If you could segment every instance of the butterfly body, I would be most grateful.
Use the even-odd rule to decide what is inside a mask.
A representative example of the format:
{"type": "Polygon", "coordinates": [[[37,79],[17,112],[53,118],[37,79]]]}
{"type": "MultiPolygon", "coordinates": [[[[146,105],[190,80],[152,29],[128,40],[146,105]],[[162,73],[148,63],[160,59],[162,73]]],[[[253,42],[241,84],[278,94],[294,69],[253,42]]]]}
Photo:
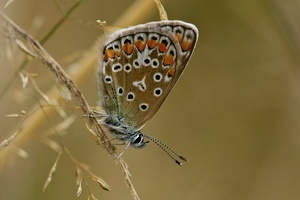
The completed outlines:
{"type": "Polygon", "coordinates": [[[198,37],[198,30],[194,25],[184,22],[176,20],[171,21],[167,20],[166,21],[152,22],[135,26],[120,30],[110,35],[103,45],[100,53],[99,82],[101,100],[100,104],[106,113],[105,119],[100,122],[118,139],[134,147],[139,148],[144,147],[146,143],[144,137],[151,139],[153,137],[142,134],[140,130],[154,115],[160,107],[169,93],[172,89],[185,68],[194,50],[198,37]]]}

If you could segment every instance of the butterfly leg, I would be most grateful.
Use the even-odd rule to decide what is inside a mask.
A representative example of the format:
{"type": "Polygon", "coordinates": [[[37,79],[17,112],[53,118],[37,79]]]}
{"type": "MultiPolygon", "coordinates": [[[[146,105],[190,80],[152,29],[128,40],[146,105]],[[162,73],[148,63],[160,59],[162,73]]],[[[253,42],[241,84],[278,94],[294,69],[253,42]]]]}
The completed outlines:
{"type": "Polygon", "coordinates": [[[83,117],[98,118],[105,118],[110,116],[108,115],[104,112],[103,111],[101,112],[102,111],[92,110],[91,112],[87,114],[82,116],[83,117]]]}
{"type": "Polygon", "coordinates": [[[130,142],[127,142],[126,146],[123,150],[117,157],[118,158],[120,158],[129,147],[130,146],[130,142]]]}

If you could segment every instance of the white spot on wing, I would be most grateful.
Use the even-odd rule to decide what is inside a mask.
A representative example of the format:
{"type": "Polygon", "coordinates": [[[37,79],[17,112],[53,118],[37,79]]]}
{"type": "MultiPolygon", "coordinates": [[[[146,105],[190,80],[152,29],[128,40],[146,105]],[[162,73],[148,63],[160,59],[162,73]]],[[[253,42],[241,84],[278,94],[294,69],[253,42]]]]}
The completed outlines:
{"type": "Polygon", "coordinates": [[[145,75],[141,81],[135,81],[134,80],[133,85],[139,88],[139,90],[144,91],[146,90],[145,77],[146,77],[145,75]]]}

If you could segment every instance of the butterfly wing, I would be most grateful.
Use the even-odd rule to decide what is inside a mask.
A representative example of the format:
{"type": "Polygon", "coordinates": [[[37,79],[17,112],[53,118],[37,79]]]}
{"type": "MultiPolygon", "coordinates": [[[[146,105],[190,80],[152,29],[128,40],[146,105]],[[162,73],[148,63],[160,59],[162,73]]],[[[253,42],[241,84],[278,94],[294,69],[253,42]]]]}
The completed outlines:
{"type": "Polygon", "coordinates": [[[166,21],[152,22],[123,29],[112,34],[103,45],[100,58],[99,81],[101,100],[101,105],[108,114],[116,118],[126,126],[133,127],[138,130],[155,114],[160,107],[182,73],[188,62],[194,50],[198,37],[198,30],[194,25],[180,21],[175,20],[173,21],[166,21]]]}

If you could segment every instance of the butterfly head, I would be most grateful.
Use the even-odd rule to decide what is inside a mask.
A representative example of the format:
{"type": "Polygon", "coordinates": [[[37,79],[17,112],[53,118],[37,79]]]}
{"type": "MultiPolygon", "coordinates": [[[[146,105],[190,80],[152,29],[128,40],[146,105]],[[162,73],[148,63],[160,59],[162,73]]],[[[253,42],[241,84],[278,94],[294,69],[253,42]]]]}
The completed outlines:
{"type": "Polygon", "coordinates": [[[150,142],[148,141],[144,141],[144,134],[135,128],[136,127],[124,125],[121,118],[120,120],[119,118],[110,116],[104,122],[104,124],[113,135],[118,139],[126,143],[135,148],[142,148],[146,146],[146,143],[150,142]]]}
{"type": "Polygon", "coordinates": [[[144,141],[144,134],[139,131],[135,132],[130,138],[130,142],[131,146],[132,146],[136,148],[142,148],[146,146],[146,143],[150,142],[148,141],[144,141]]]}

